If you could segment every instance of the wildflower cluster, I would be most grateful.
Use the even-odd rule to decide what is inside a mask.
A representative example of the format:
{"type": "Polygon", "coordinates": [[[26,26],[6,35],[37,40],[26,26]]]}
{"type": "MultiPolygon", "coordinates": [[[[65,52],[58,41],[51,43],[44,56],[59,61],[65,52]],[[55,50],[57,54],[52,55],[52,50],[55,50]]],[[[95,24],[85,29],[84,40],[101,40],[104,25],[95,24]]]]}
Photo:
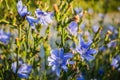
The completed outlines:
{"type": "Polygon", "coordinates": [[[43,25],[47,25],[52,22],[51,16],[52,17],[49,13],[42,11],[38,9],[36,9],[35,13],[37,17],[37,19],[32,16],[30,16],[31,14],[31,12],[28,12],[27,8],[25,5],[24,7],[21,0],[19,2],[18,0],[17,6],[18,12],[21,17],[26,17],[26,19],[29,23],[32,28],[35,29],[35,24],[41,23],[39,24],[43,25]]]}
{"type": "MultiPolygon", "coordinates": [[[[0,4],[0,10],[2,10],[7,14],[1,14],[0,19],[0,76],[0,80],[107,80],[116,80],[120,79],[119,75],[120,69],[120,54],[119,56],[120,50],[120,22],[116,20],[118,22],[112,21],[115,22],[111,24],[104,22],[107,14],[107,10],[103,8],[104,12],[96,13],[92,7],[86,8],[78,7],[74,6],[75,0],[69,0],[63,1],[61,0],[52,5],[52,7],[47,4],[52,2],[44,0],[40,1],[35,1],[29,0],[25,2],[24,0],[19,0],[13,3],[13,7],[8,3],[13,1],[3,0],[0,3],[5,2],[6,7],[2,6],[5,4],[0,4]],[[1,15],[5,16],[1,19],[1,15]],[[7,13],[5,12],[9,12],[8,16],[7,13]]],[[[101,7],[107,8],[108,4],[105,0],[103,4],[101,7]]],[[[92,1],[92,4],[100,1],[92,1]]],[[[118,9],[120,12],[119,6],[118,9]]]]}

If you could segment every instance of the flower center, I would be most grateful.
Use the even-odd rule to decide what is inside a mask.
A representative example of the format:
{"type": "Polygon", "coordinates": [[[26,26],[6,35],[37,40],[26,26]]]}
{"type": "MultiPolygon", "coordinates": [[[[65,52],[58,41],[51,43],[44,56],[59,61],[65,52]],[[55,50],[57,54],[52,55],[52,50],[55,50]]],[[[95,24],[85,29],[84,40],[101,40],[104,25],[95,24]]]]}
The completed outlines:
{"type": "Polygon", "coordinates": [[[63,60],[62,62],[62,59],[58,58],[58,64],[62,64],[63,60]]]}

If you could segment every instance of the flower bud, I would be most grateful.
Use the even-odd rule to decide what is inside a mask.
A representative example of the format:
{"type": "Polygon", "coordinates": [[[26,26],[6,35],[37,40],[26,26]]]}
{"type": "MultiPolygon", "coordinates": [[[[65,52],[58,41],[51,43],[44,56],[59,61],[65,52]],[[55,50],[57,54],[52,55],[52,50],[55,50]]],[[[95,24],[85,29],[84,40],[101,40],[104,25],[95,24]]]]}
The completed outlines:
{"type": "Polygon", "coordinates": [[[55,12],[59,12],[58,6],[55,4],[54,3],[53,7],[55,11],[55,12]]]}
{"type": "Polygon", "coordinates": [[[19,42],[19,38],[16,38],[15,41],[16,42],[18,49],[20,47],[19,42]]]}
{"type": "Polygon", "coordinates": [[[113,72],[115,69],[115,67],[112,67],[113,72]]]}
{"type": "Polygon", "coordinates": [[[112,33],[109,29],[107,32],[108,35],[111,35],[112,33]]]}
{"type": "Polygon", "coordinates": [[[19,40],[19,38],[16,38],[15,41],[18,42],[19,40]]]}
{"type": "Polygon", "coordinates": [[[5,59],[5,55],[0,55],[0,59],[2,60],[5,59]]]}
{"type": "Polygon", "coordinates": [[[98,30],[98,32],[101,32],[102,28],[101,26],[98,30]]]}
{"type": "Polygon", "coordinates": [[[79,15],[75,15],[77,16],[73,16],[75,17],[73,18],[75,22],[79,22],[80,18],[79,20],[79,15]]]}
{"type": "Polygon", "coordinates": [[[72,6],[70,3],[68,6],[68,8],[69,10],[72,6]]]}

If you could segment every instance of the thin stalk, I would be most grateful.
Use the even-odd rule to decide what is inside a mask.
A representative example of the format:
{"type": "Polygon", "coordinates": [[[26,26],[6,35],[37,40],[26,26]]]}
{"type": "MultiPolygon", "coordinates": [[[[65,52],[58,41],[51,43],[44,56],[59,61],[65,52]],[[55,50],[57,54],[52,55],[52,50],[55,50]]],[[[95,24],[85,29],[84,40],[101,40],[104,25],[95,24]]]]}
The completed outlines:
{"type": "Polygon", "coordinates": [[[62,27],[61,39],[62,43],[61,41],[62,47],[64,47],[64,27],[62,27]]]}
{"type": "Polygon", "coordinates": [[[34,34],[34,30],[32,30],[32,32],[33,44],[32,55],[34,55],[35,51],[35,39],[34,34]]]}
{"type": "Polygon", "coordinates": [[[9,10],[9,7],[8,2],[9,1],[5,0],[6,5],[8,10],[9,10]]]}
{"type": "Polygon", "coordinates": [[[19,61],[19,47],[17,50],[17,56],[16,57],[17,61],[17,65],[16,74],[17,74],[19,63],[18,59],[19,61]]]}
{"type": "Polygon", "coordinates": [[[0,70],[1,78],[4,80],[4,75],[2,74],[4,74],[2,70],[3,69],[0,70]]]}
{"type": "Polygon", "coordinates": [[[17,52],[16,56],[17,64],[16,74],[17,74],[19,66],[19,55],[20,49],[20,45],[21,41],[20,43],[21,37],[21,26],[22,25],[18,26],[18,34],[17,47],[17,52]]]}

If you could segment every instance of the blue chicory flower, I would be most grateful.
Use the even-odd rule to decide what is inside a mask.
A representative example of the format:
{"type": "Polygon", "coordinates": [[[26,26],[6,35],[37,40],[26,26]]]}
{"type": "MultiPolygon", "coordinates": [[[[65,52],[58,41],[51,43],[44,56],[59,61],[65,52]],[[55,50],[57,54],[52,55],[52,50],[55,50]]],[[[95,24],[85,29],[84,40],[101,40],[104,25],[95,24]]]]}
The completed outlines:
{"type": "Polygon", "coordinates": [[[118,61],[117,59],[113,58],[111,63],[111,67],[112,66],[116,68],[119,66],[118,61]]]}
{"type": "Polygon", "coordinates": [[[38,22],[34,17],[30,16],[31,13],[27,11],[27,7],[22,5],[22,1],[20,0],[19,0],[17,4],[17,6],[18,12],[21,17],[26,17],[26,19],[32,28],[35,29],[35,23],[39,23],[38,22]]]}
{"type": "Polygon", "coordinates": [[[67,60],[73,57],[73,54],[72,53],[68,53],[64,54],[64,49],[62,48],[58,49],[55,49],[51,51],[51,55],[49,58],[48,56],[49,66],[52,66],[52,71],[55,71],[57,76],[59,77],[60,75],[61,69],[62,69],[67,72],[68,69],[67,64],[72,64],[75,62],[71,61],[69,61],[67,60]]]}
{"type": "Polygon", "coordinates": [[[108,27],[108,31],[109,29],[112,33],[115,29],[114,26],[110,25],[108,27]]]}
{"type": "Polygon", "coordinates": [[[85,60],[90,61],[94,59],[94,55],[93,57],[92,54],[96,54],[98,52],[94,49],[91,49],[90,47],[92,43],[91,39],[90,41],[89,39],[87,43],[85,43],[82,37],[80,37],[79,40],[80,44],[76,47],[76,51],[81,55],[82,60],[87,59],[85,60]]]}
{"type": "Polygon", "coordinates": [[[120,55],[117,55],[116,58],[118,61],[119,63],[120,61],[120,55]]]}
{"type": "Polygon", "coordinates": [[[74,9],[77,14],[80,14],[78,13],[82,12],[83,9],[81,7],[77,7],[74,9]]]}
{"type": "Polygon", "coordinates": [[[116,26],[109,25],[108,27],[108,31],[109,29],[112,33],[112,35],[110,37],[112,40],[115,39],[118,33],[118,30],[114,27],[116,26]]]}
{"type": "Polygon", "coordinates": [[[73,21],[69,24],[68,29],[71,35],[75,35],[76,36],[77,35],[78,25],[75,21],[73,21]]]}
{"type": "Polygon", "coordinates": [[[101,13],[99,13],[98,15],[102,20],[105,16],[105,14],[101,13]]]}
{"type": "Polygon", "coordinates": [[[29,14],[31,13],[27,11],[27,7],[22,5],[22,1],[20,0],[19,0],[17,4],[17,8],[18,12],[21,17],[25,17],[28,13],[29,14]]]}
{"type": "Polygon", "coordinates": [[[37,22],[39,21],[34,18],[35,17],[30,16],[26,16],[26,19],[29,23],[32,29],[35,29],[35,24],[39,23],[37,22]]]}
{"type": "Polygon", "coordinates": [[[82,8],[81,7],[77,7],[74,9],[77,15],[79,15],[80,18],[82,18],[84,14],[84,12],[82,8]]]}
{"type": "Polygon", "coordinates": [[[106,49],[106,47],[105,46],[101,46],[99,49],[99,51],[105,51],[106,49]]]}
{"type": "Polygon", "coordinates": [[[95,33],[98,31],[99,27],[98,25],[93,25],[93,27],[92,28],[95,33]]]}
{"type": "Polygon", "coordinates": [[[81,74],[79,78],[76,79],[79,80],[85,80],[84,76],[82,75],[81,74]]]}
{"type": "Polygon", "coordinates": [[[112,41],[108,43],[107,46],[108,48],[112,47],[116,47],[117,44],[116,41],[112,41]]]}
{"type": "Polygon", "coordinates": [[[45,25],[48,26],[48,24],[52,23],[52,19],[51,16],[53,15],[47,12],[41,11],[40,9],[36,9],[35,13],[38,19],[38,20],[41,25],[45,25]]]}
{"type": "Polygon", "coordinates": [[[93,14],[94,12],[95,11],[91,8],[89,8],[88,11],[89,14],[93,14]]]}
{"type": "Polygon", "coordinates": [[[2,42],[4,44],[9,44],[7,43],[11,40],[10,39],[11,34],[9,33],[4,32],[2,28],[0,31],[0,42],[2,42]]]}
{"type": "Polygon", "coordinates": [[[117,55],[116,57],[112,59],[111,66],[117,68],[119,67],[120,63],[120,55],[117,55]]]}
{"type": "Polygon", "coordinates": [[[21,78],[28,78],[30,73],[32,69],[32,66],[30,65],[26,65],[28,64],[23,63],[23,61],[18,61],[18,71],[17,68],[17,62],[12,63],[12,69],[15,74],[17,69],[17,75],[21,78]]]}

